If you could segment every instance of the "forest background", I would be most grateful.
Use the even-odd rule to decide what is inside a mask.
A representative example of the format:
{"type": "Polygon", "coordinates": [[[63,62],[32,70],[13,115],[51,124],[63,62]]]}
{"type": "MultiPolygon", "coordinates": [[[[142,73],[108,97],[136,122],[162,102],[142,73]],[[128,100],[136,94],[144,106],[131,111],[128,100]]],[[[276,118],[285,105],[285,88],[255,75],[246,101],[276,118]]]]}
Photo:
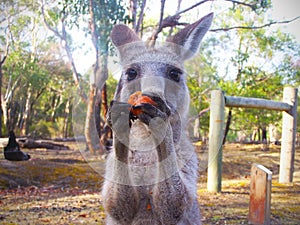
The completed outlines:
{"type": "MultiPolygon", "coordinates": [[[[109,102],[113,97],[120,71],[115,60],[116,52],[109,39],[109,34],[114,24],[125,23],[136,31],[144,40],[161,41],[187,24],[195,21],[209,12],[215,12],[214,22],[202,45],[199,54],[186,64],[191,101],[190,135],[195,140],[205,142],[208,138],[210,90],[221,89],[228,95],[281,100],[284,86],[300,87],[300,45],[294,36],[283,31],[286,24],[299,24],[300,15],[293,15],[281,19],[275,18],[271,11],[275,8],[272,0],[201,0],[178,1],[163,0],[159,1],[149,0],[65,0],[54,1],[32,0],[5,0],[0,3],[1,14],[0,19],[0,136],[7,136],[8,130],[14,130],[18,136],[30,136],[36,138],[55,138],[84,137],[90,151],[94,153],[105,145],[110,133],[104,125],[109,102]]],[[[248,141],[279,140],[281,128],[281,113],[263,110],[245,109],[228,109],[227,114],[232,116],[227,141],[248,141]]],[[[284,1],[291,8],[299,8],[296,1],[284,1]]],[[[299,119],[297,135],[299,141],[300,125],[299,119]]]]}

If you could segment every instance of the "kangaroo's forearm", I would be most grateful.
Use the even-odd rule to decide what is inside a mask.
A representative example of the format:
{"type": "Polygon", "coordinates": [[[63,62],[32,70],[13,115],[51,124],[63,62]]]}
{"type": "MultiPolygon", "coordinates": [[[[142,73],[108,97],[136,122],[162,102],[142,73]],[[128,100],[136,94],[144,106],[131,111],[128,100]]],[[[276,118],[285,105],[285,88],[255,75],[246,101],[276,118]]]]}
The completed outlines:
{"type": "MultiPolygon", "coordinates": [[[[128,165],[124,162],[127,161],[126,155],[128,155],[124,149],[115,149],[114,154],[110,155],[107,160],[106,171],[106,179],[104,184],[102,193],[104,201],[103,203],[105,209],[114,219],[121,222],[122,220],[124,224],[128,224],[130,219],[133,219],[137,212],[139,205],[139,197],[135,187],[130,185],[131,183],[129,174],[128,165]],[[123,221],[125,219],[127,221],[123,221]]],[[[121,144],[120,142],[114,146],[116,147],[119,146],[120,148],[121,144]]]]}
{"type": "Polygon", "coordinates": [[[168,137],[157,147],[158,157],[160,163],[159,168],[159,180],[160,182],[156,184],[153,191],[154,207],[158,206],[162,209],[157,212],[161,218],[164,224],[176,224],[180,221],[187,206],[192,204],[193,196],[192,192],[186,186],[186,181],[184,181],[180,174],[180,169],[177,162],[177,157],[174,145],[172,141],[172,132],[170,129],[167,133],[168,137]]]}
{"type": "Polygon", "coordinates": [[[118,221],[122,222],[124,224],[129,224],[131,219],[132,220],[133,220],[137,212],[139,205],[139,199],[136,190],[131,186],[127,185],[123,185],[116,183],[111,182],[107,182],[104,186],[102,194],[103,194],[103,200],[104,198],[103,204],[105,209],[111,216],[113,218],[118,221]]]}
{"type": "Polygon", "coordinates": [[[116,138],[114,138],[114,148],[116,160],[118,160],[123,163],[127,164],[128,160],[128,147],[116,138]]]}
{"type": "Polygon", "coordinates": [[[174,157],[173,161],[175,162],[176,161],[175,148],[173,140],[173,133],[172,128],[170,123],[169,123],[165,125],[167,126],[167,127],[164,139],[159,143],[158,143],[156,148],[157,148],[158,161],[161,162],[162,162],[165,160],[169,160],[170,158],[170,157],[174,156],[174,157]]]}
{"type": "Polygon", "coordinates": [[[157,184],[154,190],[153,194],[153,200],[154,208],[158,207],[161,209],[157,211],[157,213],[164,225],[165,224],[177,224],[181,219],[183,215],[186,208],[192,204],[192,194],[188,192],[188,191],[178,173],[177,173],[172,176],[164,181],[157,184]]]}

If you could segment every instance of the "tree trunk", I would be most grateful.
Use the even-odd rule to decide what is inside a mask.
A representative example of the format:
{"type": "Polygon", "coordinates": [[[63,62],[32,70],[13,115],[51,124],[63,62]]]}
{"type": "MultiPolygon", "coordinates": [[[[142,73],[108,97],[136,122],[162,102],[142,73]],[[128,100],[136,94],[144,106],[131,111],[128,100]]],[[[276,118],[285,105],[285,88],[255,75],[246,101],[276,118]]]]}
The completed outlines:
{"type": "Polygon", "coordinates": [[[136,24],[134,28],[137,34],[141,33],[140,34],[140,37],[142,37],[141,27],[143,23],[144,16],[144,12],[146,5],[146,0],[143,0],[140,7],[140,11],[138,19],[136,24]]]}
{"type": "Polygon", "coordinates": [[[229,131],[232,117],[232,112],[231,107],[228,114],[228,115],[226,124],[225,129],[224,135],[222,143],[223,145],[225,144],[227,135],[229,131]]]}
{"type": "Polygon", "coordinates": [[[107,66],[108,64],[107,55],[104,55],[102,56],[103,60],[102,59],[103,64],[101,66],[102,70],[101,71],[101,81],[100,85],[104,82],[101,93],[102,107],[102,112],[104,120],[104,121],[102,124],[101,129],[100,142],[104,147],[109,145],[109,139],[112,138],[112,131],[110,127],[109,126],[105,126],[106,119],[108,111],[107,91],[107,86],[105,81],[107,79],[108,75],[108,70],[107,66]],[[105,77],[105,80],[103,80],[104,79],[105,77]]]}
{"type": "Polygon", "coordinates": [[[56,112],[58,108],[60,100],[60,96],[61,98],[60,94],[59,96],[54,96],[52,111],[51,116],[51,121],[54,122],[55,122],[56,112]]]}
{"type": "Polygon", "coordinates": [[[96,154],[96,150],[101,150],[101,154],[102,152],[102,146],[100,145],[100,141],[99,137],[97,133],[95,122],[95,107],[94,109],[95,103],[95,93],[96,89],[95,85],[90,85],[89,97],[88,99],[87,112],[85,126],[85,135],[87,146],[91,154],[95,155],[96,154]]]}
{"type": "Polygon", "coordinates": [[[101,93],[102,105],[102,109],[103,117],[106,118],[108,110],[107,95],[107,88],[106,83],[104,83],[101,93]]]}
{"type": "Polygon", "coordinates": [[[255,141],[256,139],[257,134],[258,130],[256,129],[254,129],[252,133],[251,140],[251,141],[255,141]]]}
{"type": "Polygon", "coordinates": [[[2,61],[3,61],[0,57],[0,62],[1,60],[0,65],[0,137],[2,137],[2,126],[3,118],[2,103],[2,79],[3,75],[2,68],[2,61]]]}
{"type": "Polygon", "coordinates": [[[267,131],[266,127],[263,127],[262,130],[262,142],[263,146],[262,149],[263,151],[267,151],[269,150],[268,146],[267,135],[267,131]]]}
{"type": "Polygon", "coordinates": [[[101,97],[102,93],[101,95],[101,89],[100,91],[97,87],[97,91],[95,103],[95,124],[97,132],[99,138],[101,138],[102,132],[101,133],[102,128],[101,123],[101,107],[102,101],[101,97]]]}
{"type": "Polygon", "coordinates": [[[7,128],[8,120],[7,105],[7,103],[4,97],[4,96],[1,95],[1,106],[2,118],[0,119],[3,119],[3,123],[6,128],[7,128]]]}
{"type": "Polygon", "coordinates": [[[136,0],[130,0],[129,4],[130,4],[129,10],[130,16],[132,19],[132,28],[134,29],[136,28],[137,18],[137,7],[138,1],[136,0]]]}
{"type": "Polygon", "coordinates": [[[262,128],[262,140],[263,142],[267,141],[267,130],[264,126],[264,128],[262,128]]]}
{"type": "MultiPolygon", "coordinates": [[[[100,115],[100,111],[101,101],[98,96],[99,96],[97,90],[102,88],[101,80],[102,78],[101,69],[100,65],[104,64],[103,63],[101,57],[101,52],[100,47],[98,42],[99,40],[99,34],[97,31],[97,29],[94,10],[96,9],[95,0],[89,0],[90,4],[89,6],[90,18],[90,22],[89,27],[91,31],[92,41],[96,51],[96,59],[93,71],[93,74],[90,80],[90,94],[88,104],[88,108],[86,120],[86,125],[90,131],[86,130],[85,135],[88,147],[89,147],[92,154],[95,154],[95,146],[92,141],[93,141],[97,144],[97,148],[101,149],[100,142],[101,129],[99,127],[101,118],[100,115]],[[94,140],[90,139],[93,138],[94,140]]],[[[101,98],[101,93],[100,96],[101,98]]]]}
{"type": "Polygon", "coordinates": [[[31,86],[29,86],[27,94],[26,104],[25,105],[25,109],[23,117],[23,123],[21,124],[21,128],[20,133],[22,136],[26,136],[28,132],[29,124],[29,120],[31,108],[30,100],[31,101],[32,90],[31,86]]]}
{"type": "Polygon", "coordinates": [[[193,137],[197,140],[201,139],[200,138],[200,133],[199,129],[200,125],[200,118],[198,117],[195,119],[193,133],[193,137]]]}
{"type": "Polygon", "coordinates": [[[0,137],[4,136],[3,135],[2,132],[3,116],[5,111],[3,111],[2,106],[3,103],[2,98],[2,87],[3,73],[2,69],[3,65],[5,62],[7,58],[9,51],[10,44],[8,43],[10,42],[9,39],[6,39],[6,48],[4,53],[2,57],[2,55],[0,55],[0,137]]]}
{"type": "Polygon", "coordinates": [[[69,132],[70,116],[71,108],[70,99],[68,99],[67,103],[66,101],[65,112],[64,118],[63,133],[63,137],[66,138],[69,136],[69,132]]]}

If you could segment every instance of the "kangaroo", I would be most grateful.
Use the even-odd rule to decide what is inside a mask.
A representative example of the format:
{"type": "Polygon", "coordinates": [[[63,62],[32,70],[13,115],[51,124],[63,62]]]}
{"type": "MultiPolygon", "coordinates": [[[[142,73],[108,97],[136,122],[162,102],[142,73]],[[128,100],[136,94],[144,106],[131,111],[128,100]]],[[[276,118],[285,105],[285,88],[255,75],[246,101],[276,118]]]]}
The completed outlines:
{"type": "Polygon", "coordinates": [[[123,71],[110,107],[107,120],[113,131],[113,147],[107,158],[106,165],[105,179],[102,190],[103,204],[106,214],[106,224],[111,225],[197,225],[201,224],[201,217],[197,197],[198,160],[192,144],[187,135],[186,125],[189,107],[189,94],[186,82],[186,76],[183,63],[197,53],[201,40],[210,27],[213,17],[211,13],[194,23],[187,26],[174,35],[169,37],[164,44],[157,46],[149,46],[145,43],[129,28],[125,25],[116,25],[111,32],[111,40],[118,50],[121,64],[123,71]],[[129,104],[128,99],[137,91],[144,97],[150,98],[152,102],[142,102],[136,105],[129,104]]]}

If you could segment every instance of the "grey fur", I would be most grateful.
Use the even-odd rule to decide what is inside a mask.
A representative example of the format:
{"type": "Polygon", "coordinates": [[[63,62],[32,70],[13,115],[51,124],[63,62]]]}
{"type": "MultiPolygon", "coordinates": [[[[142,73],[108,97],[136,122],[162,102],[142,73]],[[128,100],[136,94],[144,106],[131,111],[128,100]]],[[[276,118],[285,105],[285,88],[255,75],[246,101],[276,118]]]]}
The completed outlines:
{"type": "Polygon", "coordinates": [[[187,136],[184,122],[186,122],[189,108],[189,95],[186,83],[186,76],[183,72],[176,82],[168,77],[168,71],[177,68],[184,72],[183,62],[195,54],[204,35],[209,28],[214,15],[210,14],[195,23],[188,26],[174,36],[169,39],[167,44],[156,48],[149,48],[141,42],[134,32],[124,25],[117,25],[113,30],[111,36],[113,42],[119,51],[122,66],[125,71],[129,68],[134,68],[138,73],[137,77],[129,82],[124,71],[122,75],[115,96],[115,104],[111,108],[109,114],[109,122],[114,131],[114,143],[113,150],[108,157],[106,167],[105,181],[102,189],[103,203],[107,217],[106,224],[111,225],[198,225],[202,223],[197,198],[197,179],[198,161],[192,145],[187,136]],[[145,93],[151,93],[161,100],[156,109],[148,109],[151,117],[143,118],[134,121],[130,128],[128,124],[129,109],[126,103],[130,95],[136,91],[141,91],[145,93]]]}

